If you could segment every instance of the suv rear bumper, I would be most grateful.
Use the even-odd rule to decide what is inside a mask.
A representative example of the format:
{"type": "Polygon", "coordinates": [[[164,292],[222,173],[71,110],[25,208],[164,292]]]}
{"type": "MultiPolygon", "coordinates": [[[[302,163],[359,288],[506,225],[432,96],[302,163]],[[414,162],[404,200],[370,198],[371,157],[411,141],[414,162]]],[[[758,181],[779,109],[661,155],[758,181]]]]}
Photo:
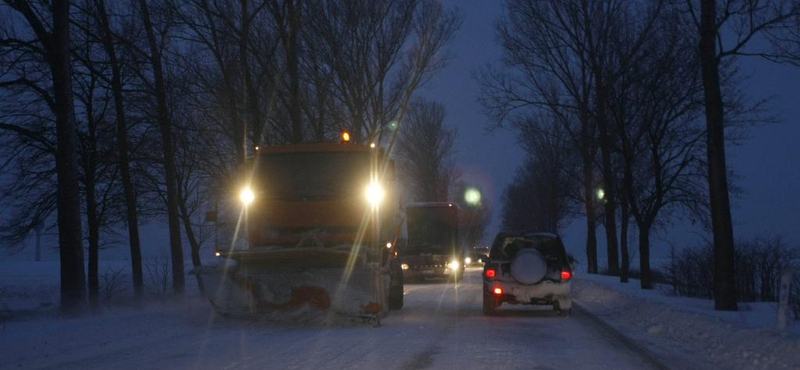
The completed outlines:
{"type": "Polygon", "coordinates": [[[493,294],[494,288],[501,288],[503,293],[497,296],[501,302],[505,302],[525,304],[551,304],[555,301],[568,299],[570,298],[571,282],[561,282],[545,281],[531,285],[525,285],[514,282],[502,281],[495,280],[493,281],[484,281],[484,289],[489,294],[493,294]]]}

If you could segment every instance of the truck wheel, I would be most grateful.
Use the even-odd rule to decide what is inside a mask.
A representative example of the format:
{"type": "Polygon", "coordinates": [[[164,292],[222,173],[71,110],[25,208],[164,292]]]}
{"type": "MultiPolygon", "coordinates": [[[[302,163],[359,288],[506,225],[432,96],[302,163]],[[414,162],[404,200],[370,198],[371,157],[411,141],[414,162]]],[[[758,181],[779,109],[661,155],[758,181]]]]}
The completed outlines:
{"type": "Polygon", "coordinates": [[[398,310],[402,308],[404,303],[404,284],[402,272],[399,267],[398,263],[396,267],[394,263],[391,267],[395,267],[395,274],[393,274],[390,285],[388,300],[389,310],[398,310]],[[399,273],[396,271],[400,271],[399,273]]]}
{"type": "Polygon", "coordinates": [[[497,305],[495,297],[489,294],[484,291],[483,298],[483,314],[486,316],[492,316],[496,315],[496,311],[497,305]]]}
{"type": "Polygon", "coordinates": [[[391,310],[398,310],[402,308],[404,303],[403,286],[399,285],[400,286],[393,286],[390,288],[388,300],[389,308],[391,310]]]}

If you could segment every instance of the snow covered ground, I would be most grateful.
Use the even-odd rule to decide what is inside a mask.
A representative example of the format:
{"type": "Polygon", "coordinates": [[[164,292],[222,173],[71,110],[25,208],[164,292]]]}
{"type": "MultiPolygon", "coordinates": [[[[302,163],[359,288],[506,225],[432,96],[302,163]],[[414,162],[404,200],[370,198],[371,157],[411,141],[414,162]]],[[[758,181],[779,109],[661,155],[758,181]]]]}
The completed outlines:
{"type": "Polygon", "coordinates": [[[573,292],[580,306],[654,352],[668,362],[672,358],[691,362],[696,368],[735,369],[800,369],[800,324],[794,321],[788,331],[781,333],[776,330],[776,308],[774,303],[765,302],[740,304],[740,312],[718,312],[713,310],[713,302],[709,300],[671,296],[663,290],[641,291],[638,280],[632,280],[627,284],[620,284],[617,277],[595,276],[580,276],[573,285],[573,292]]]}
{"type": "Polygon", "coordinates": [[[481,312],[481,286],[479,269],[471,269],[462,284],[429,283],[406,286],[406,307],[384,319],[380,327],[352,325],[322,326],[226,319],[214,316],[206,303],[197,298],[188,298],[181,302],[152,304],[143,309],[117,308],[100,315],[73,319],[42,317],[8,321],[0,325],[0,368],[5,369],[300,369],[421,369],[425,368],[582,369],[646,369],[650,366],[639,354],[616,342],[607,332],[579,314],[564,319],[547,312],[508,309],[499,317],[485,318],[481,312]]]}
{"type": "Polygon", "coordinates": [[[640,292],[634,280],[627,287],[608,277],[578,277],[572,287],[580,308],[566,319],[547,311],[504,305],[498,318],[482,316],[480,269],[470,269],[457,287],[450,283],[406,284],[405,307],[383,320],[380,327],[357,325],[327,325],[295,322],[290,319],[269,322],[215,317],[207,303],[193,294],[181,301],[152,302],[140,308],[126,304],[105,305],[102,313],[75,319],[57,318],[57,265],[0,264],[0,286],[11,286],[16,294],[0,298],[0,307],[12,305],[26,313],[0,322],[0,369],[364,369],[484,368],[522,369],[800,369],[800,335],[782,334],[757,323],[761,307],[741,314],[715,314],[707,301],[670,297],[661,292],[640,292]]]}

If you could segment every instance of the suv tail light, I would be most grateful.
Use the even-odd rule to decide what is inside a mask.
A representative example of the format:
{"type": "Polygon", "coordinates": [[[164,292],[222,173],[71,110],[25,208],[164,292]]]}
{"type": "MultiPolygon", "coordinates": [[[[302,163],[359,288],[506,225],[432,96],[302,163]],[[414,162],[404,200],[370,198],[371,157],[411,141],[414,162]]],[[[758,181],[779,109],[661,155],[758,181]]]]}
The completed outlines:
{"type": "Polygon", "coordinates": [[[485,272],[485,276],[491,278],[497,277],[496,276],[496,270],[492,269],[487,269],[485,272]]]}
{"type": "Polygon", "coordinates": [[[572,276],[572,275],[571,271],[568,270],[564,270],[561,272],[561,276],[562,280],[570,280],[572,276]]]}
{"type": "Polygon", "coordinates": [[[503,293],[503,289],[499,287],[495,287],[493,290],[493,293],[496,295],[502,295],[503,293]]]}

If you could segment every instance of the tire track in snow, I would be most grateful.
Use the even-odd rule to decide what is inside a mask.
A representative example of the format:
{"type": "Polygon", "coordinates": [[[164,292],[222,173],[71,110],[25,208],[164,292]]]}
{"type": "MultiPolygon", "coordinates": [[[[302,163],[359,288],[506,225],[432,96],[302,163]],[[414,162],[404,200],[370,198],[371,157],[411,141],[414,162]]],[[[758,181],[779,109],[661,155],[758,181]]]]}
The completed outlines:
{"type": "Polygon", "coordinates": [[[668,366],[663,363],[654,353],[630,339],[619,331],[615,329],[604,321],[592,314],[587,310],[582,308],[578,303],[573,300],[573,311],[577,311],[577,315],[573,315],[573,319],[577,319],[588,323],[605,336],[612,345],[617,344],[619,348],[623,349],[635,354],[641,358],[654,368],[660,370],[672,370],[668,366]]]}

